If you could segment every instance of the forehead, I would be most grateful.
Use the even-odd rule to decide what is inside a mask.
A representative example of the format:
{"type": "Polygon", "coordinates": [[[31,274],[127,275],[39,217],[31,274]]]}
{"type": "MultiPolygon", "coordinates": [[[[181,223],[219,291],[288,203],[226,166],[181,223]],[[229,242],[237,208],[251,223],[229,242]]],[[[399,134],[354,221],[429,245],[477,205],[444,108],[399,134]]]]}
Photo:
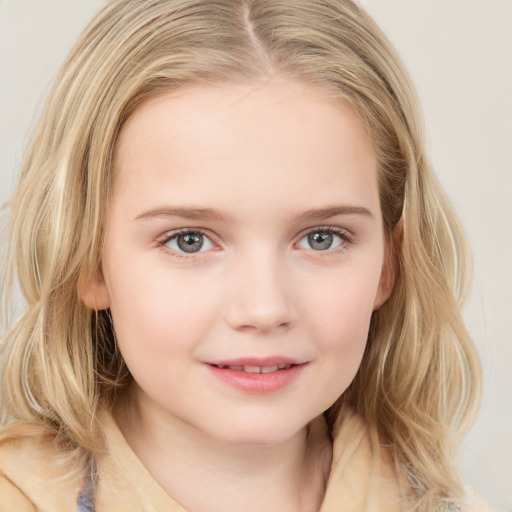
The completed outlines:
{"type": "Polygon", "coordinates": [[[121,131],[116,150],[116,181],[113,196],[130,195],[133,201],[159,200],[175,202],[183,199],[227,203],[245,196],[264,198],[277,195],[289,205],[293,205],[295,196],[308,196],[321,202],[334,200],[337,193],[339,200],[378,201],[376,180],[377,164],[372,142],[358,116],[349,105],[318,90],[293,81],[276,80],[261,84],[226,84],[215,86],[192,86],[147,100],[130,117],[121,131]],[[180,194],[194,194],[188,198],[180,198],[180,194]]]}

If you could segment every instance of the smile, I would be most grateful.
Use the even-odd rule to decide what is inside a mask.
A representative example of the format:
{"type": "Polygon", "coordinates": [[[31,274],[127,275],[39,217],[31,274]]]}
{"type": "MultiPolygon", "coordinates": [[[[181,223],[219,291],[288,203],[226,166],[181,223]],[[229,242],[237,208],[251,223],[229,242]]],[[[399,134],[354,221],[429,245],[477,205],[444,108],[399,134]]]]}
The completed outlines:
{"type": "Polygon", "coordinates": [[[290,386],[302,373],[308,365],[308,363],[284,358],[272,358],[274,359],[260,360],[255,359],[247,360],[225,361],[213,362],[204,364],[215,379],[232,388],[252,394],[268,394],[276,392],[290,386]]]}
{"type": "Polygon", "coordinates": [[[290,363],[281,363],[283,364],[268,366],[244,365],[213,365],[220,369],[228,369],[236,371],[242,371],[246,373],[271,373],[283,370],[287,370],[294,365],[290,363]]]}

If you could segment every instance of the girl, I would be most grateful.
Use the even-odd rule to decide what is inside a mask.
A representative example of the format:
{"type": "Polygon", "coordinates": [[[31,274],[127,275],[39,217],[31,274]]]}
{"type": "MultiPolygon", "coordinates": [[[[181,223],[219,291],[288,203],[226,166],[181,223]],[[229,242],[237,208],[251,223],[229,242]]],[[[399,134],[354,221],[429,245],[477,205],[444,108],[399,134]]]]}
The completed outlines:
{"type": "Polygon", "coordinates": [[[11,323],[3,344],[2,429],[0,441],[0,510],[193,511],[389,511],[484,510],[466,495],[452,464],[458,442],[471,423],[478,404],[480,378],[478,359],[458,312],[466,290],[467,258],[462,234],[424,154],[420,113],[410,81],[388,42],[366,13],[350,0],[112,0],[94,19],[66,61],[29,146],[17,189],[12,200],[6,290],[17,276],[27,304],[21,319],[11,323]]]}

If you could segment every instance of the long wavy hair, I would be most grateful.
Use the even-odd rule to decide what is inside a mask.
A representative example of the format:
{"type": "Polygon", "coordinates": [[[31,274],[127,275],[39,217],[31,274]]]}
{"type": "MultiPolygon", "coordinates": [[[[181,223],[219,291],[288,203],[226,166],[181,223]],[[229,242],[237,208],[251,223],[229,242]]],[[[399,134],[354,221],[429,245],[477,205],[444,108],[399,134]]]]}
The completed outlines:
{"type": "Polygon", "coordinates": [[[464,238],[450,206],[438,184],[424,150],[423,122],[415,93],[405,69],[385,36],[361,7],[352,0],[115,0],[108,2],[79,39],[60,72],[27,149],[17,188],[11,200],[3,299],[8,310],[13,283],[18,282],[27,304],[18,319],[6,318],[7,328],[3,344],[2,381],[2,423],[39,425],[65,443],[70,456],[87,462],[101,449],[101,426],[96,418],[99,407],[112,404],[116,394],[132,379],[117,349],[108,311],[90,311],[81,303],[77,291],[80,281],[93,275],[99,266],[113,175],[113,154],[120,128],[136,107],[148,98],[193,83],[259,82],[277,75],[317,87],[351,105],[359,114],[372,138],[378,156],[380,197],[386,235],[400,237],[395,284],[388,302],[373,314],[366,352],[355,380],[329,412],[331,426],[346,407],[353,408],[393,451],[396,460],[411,483],[410,510],[433,511],[458,501],[463,493],[452,461],[459,441],[472,422],[480,399],[480,369],[475,349],[461,319],[460,308],[466,292],[470,270],[464,238]]]}

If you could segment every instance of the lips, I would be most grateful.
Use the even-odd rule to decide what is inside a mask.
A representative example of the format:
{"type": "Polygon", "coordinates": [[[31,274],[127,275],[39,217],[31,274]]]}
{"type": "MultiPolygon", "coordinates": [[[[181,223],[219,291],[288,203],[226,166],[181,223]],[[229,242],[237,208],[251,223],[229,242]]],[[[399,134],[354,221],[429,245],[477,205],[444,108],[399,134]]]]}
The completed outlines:
{"type": "Polygon", "coordinates": [[[206,367],[215,378],[232,387],[239,390],[255,394],[268,394],[281,390],[294,382],[300,375],[307,365],[307,361],[296,360],[284,357],[276,357],[272,358],[258,359],[257,358],[217,361],[205,363],[206,367]]]}
{"type": "Polygon", "coordinates": [[[257,365],[213,365],[220,369],[228,369],[236,371],[242,371],[246,373],[271,373],[283,370],[287,370],[294,365],[290,363],[280,363],[282,364],[261,366],[257,365]]]}

